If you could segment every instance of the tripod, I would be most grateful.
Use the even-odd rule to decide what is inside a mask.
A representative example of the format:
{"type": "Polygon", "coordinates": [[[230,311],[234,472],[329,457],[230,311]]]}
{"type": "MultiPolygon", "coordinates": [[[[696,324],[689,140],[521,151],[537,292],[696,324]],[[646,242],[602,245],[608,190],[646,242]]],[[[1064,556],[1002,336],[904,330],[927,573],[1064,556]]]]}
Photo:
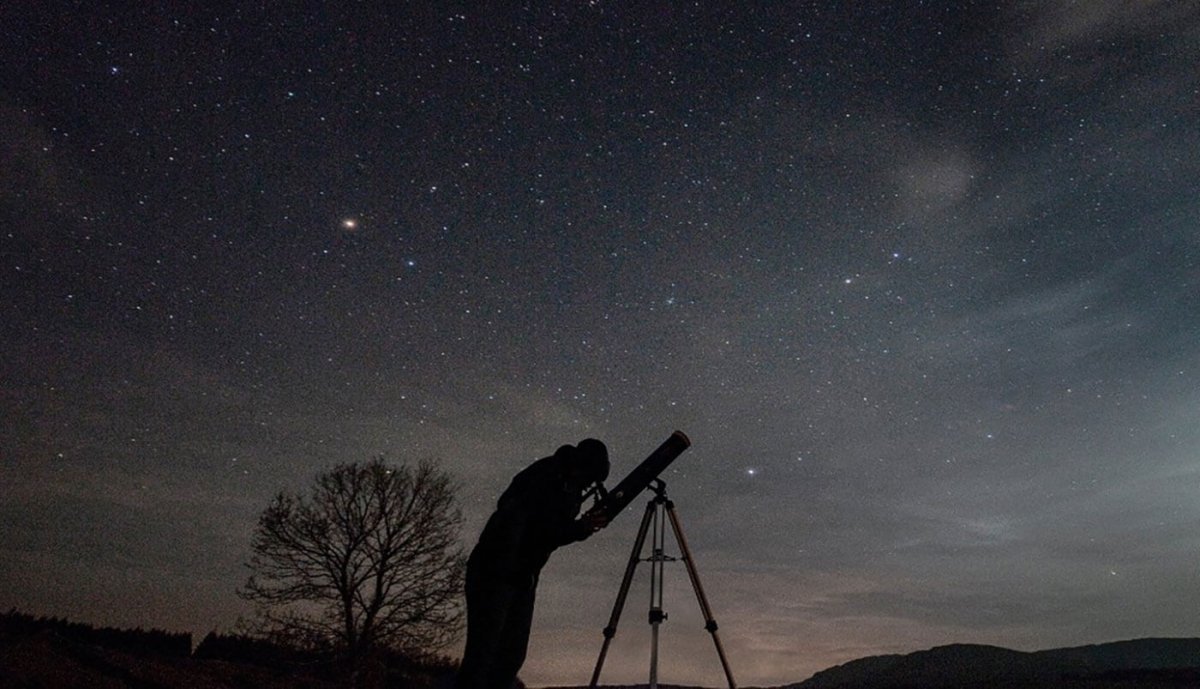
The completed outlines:
{"type": "Polygon", "coordinates": [[[649,689],[658,689],[658,643],[659,625],[668,618],[662,607],[663,595],[663,564],[677,559],[663,554],[666,522],[669,521],[705,621],[705,628],[711,635],[728,684],[729,689],[737,689],[717,631],[718,626],[713,617],[672,501],[667,498],[665,481],[655,478],[650,487],[655,495],[647,504],[608,624],[603,631],[604,641],[588,689],[596,689],[610,643],[615,634],[635,570],[639,562],[646,561],[651,565],[651,596],[649,614],[651,634],[649,689]],[[651,557],[642,560],[641,555],[648,531],[653,534],[651,557]]]}

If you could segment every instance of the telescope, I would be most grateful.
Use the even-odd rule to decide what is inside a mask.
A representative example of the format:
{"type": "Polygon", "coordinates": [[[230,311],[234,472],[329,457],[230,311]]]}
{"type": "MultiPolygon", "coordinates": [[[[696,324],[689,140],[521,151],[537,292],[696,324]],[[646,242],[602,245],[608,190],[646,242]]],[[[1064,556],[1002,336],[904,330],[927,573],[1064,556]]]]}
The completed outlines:
{"type": "Polygon", "coordinates": [[[705,628],[711,635],[728,684],[729,689],[737,688],[717,632],[718,627],[700,582],[699,576],[672,501],[666,496],[666,484],[659,476],[671,462],[690,446],[690,439],[682,432],[677,430],[608,493],[598,483],[596,492],[600,497],[584,516],[584,520],[601,517],[606,525],[646,488],[652,486],[653,496],[647,504],[609,621],[603,632],[604,640],[588,689],[597,689],[602,668],[628,594],[635,569],[640,562],[649,562],[651,569],[651,603],[648,618],[651,628],[650,671],[649,689],[658,689],[658,642],[659,626],[668,618],[663,609],[664,563],[681,559],[685,564],[705,621],[705,628]],[[663,547],[668,521],[682,555],[678,558],[664,555],[663,547]],[[648,558],[641,558],[647,535],[652,535],[652,555],[648,558]]]}
{"type": "Polygon", "coordinates": [[[600,498],[585,514],[583,520],[598,514],[602,514],[604,523],[608,523],[623,510],[646,488],[651,484],[668,465],[690,446],[690,440],[682,431],[676,430],[657,448],[611,490],[603,493],[600,498]]]}

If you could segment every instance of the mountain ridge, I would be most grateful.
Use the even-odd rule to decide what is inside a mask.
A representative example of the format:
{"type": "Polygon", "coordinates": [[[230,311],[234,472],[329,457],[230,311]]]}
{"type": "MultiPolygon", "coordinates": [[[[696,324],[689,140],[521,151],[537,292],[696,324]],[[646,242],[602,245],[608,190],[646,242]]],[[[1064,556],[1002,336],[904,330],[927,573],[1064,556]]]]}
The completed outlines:
{"type": "Polygon", "coordinates": [[[956,687],[1058,687],[1069,686],[1092,687],[1195,687],[1200,676],[1200,638],[1174,638],[1152,637],[1029,652],[978,644],[951,644],[905,654],[893,654],[865,657],[826,669],[799,683],[785,685],[784,689],[890,689],[956,687]]]}

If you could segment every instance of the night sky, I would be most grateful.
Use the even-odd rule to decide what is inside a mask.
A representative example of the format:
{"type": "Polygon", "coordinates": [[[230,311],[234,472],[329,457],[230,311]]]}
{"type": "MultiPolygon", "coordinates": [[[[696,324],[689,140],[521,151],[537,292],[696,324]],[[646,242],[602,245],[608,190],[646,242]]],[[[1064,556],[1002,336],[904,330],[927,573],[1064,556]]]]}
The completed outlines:
{"type": "MultiPolygon", "coordinates": [[[[560,445],[593,436],[608,442],[615,481],[677,428],[694,442],[665,474],[740,684],[784,684],[853,657],[969,641],[1029,650],[1147,636],[1200,636],[1200,6],[1187,2],[626,3],[601,0],[486,9],[453,3],[4,3],[0,26],[0,606],[101,624],[228,631],[250,608],[237,597],[256,517],[277,490],[301,488],[336,461],[436,459],[460,481],[468,548],[512,474],[560,445]]],[[[525,681],[582,684],[588,680],[641,513],[640,500],[593,540],[558,551],[544,572],[525,681]]],[[[669,566],[660,678],[716,686],[724,683],[682,565],[669,566]]],[[[640,572],[603,679],[644,682],[648,665],[648,572],[640,572]]]]}

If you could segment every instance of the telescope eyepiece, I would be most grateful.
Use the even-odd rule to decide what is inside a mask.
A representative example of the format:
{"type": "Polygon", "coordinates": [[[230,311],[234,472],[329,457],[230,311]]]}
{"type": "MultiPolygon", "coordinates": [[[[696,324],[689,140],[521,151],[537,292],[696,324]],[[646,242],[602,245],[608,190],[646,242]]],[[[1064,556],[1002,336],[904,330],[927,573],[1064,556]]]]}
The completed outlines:
{"type": "Polygon", "coordinates": [[[596,481],[584,494],[582,499],[586,501],[589,497],[593,498],[596,503],[603,501],[607,497],[608,493],[602,482],[596,481]]]}

